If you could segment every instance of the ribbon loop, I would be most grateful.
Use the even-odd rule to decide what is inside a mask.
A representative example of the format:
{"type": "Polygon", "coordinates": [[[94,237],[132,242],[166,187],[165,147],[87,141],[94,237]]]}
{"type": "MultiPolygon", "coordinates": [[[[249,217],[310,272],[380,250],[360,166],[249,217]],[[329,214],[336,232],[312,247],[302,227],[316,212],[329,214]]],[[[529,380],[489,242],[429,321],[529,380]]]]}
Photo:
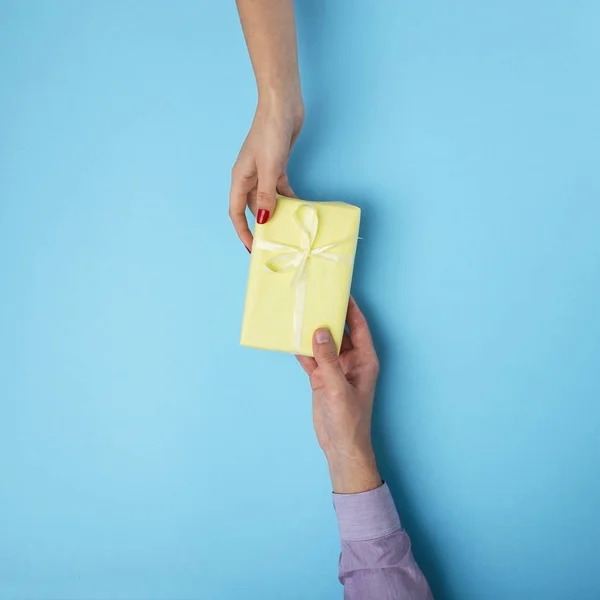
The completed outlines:
{"type": "Polygon", "coordinates": [[[276,273],[286,272],[296,268],[299,266],[304,255],[299,252],[288,252],[276,255],[270,259],[265,263],[265,267],[271,272],[276,273]]]}
{"type": "Polygon", "coordinates": [[[309,246],[309,249],[313,245],[318,227],[318,217],[316,209],[314,207],[307,204],[302,204],[296,211],[294,217],[303,232],[308,237],[307,241],[303,240],[303,247],[309,246]]]}

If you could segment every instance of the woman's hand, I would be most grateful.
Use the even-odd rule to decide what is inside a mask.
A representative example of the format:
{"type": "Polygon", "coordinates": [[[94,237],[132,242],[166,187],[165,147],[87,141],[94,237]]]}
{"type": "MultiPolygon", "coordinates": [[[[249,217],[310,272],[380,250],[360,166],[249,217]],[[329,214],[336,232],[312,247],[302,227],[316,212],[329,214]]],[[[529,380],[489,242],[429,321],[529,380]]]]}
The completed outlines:
{"type": "Polygon", "coordinates": [[[298,64],[295,21],[293,0],[237,0],[240,18],[256,79],[259,99],[254,121],[233,168],[230,198],[230,215],[237,233],[249,252],[253,240],[245,215],[247,205],[255,215],[259,224],[266,223],[274,212],[277,191],[286,196],[294,195],[287,180],[286,172],[289,155],[302,126],[304,115],[298,64]]]}
{"type": "Polygon", "coordinates": [[[339,493],[356,493],[379,487],[382,483],[377,467],[371,441],[371,420],[375,390],[379,369],[378,360],[366,319],[352,298],[349,303],[347,321],[350,333],[345,333],[339,357],[329,331],[321,329],[314,333],[313,344],[315,358],[297,356],[300,363],[309,376],[313,394],[313,421],[318,441],[327,458],[334,492],[339,493]]]}
{"type": "Polygon", "coordinates": [[[301,101],[281,102],[277,101],[259,102],[251,128],[242,147],[232,171],[229,213],[237,234],[246,247],[250,251],[253,239],[246,217],[246,206],[249,206],[258,224],[266,223],[274,211],[277,193],[287,196],[295,196],[289,184],[286,172],[289,156],[302,127],[304,116],[304,109],[301,101]]]}

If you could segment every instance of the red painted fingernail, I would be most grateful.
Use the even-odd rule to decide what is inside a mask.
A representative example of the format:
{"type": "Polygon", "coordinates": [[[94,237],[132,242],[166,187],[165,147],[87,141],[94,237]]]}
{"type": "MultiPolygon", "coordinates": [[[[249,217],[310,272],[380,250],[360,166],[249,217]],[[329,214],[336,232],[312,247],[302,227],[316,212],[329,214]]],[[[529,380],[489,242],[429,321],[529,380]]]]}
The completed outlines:
{"type": "Polygon", "coordinates": [[[257,215],[257,223],[261,225],[266,223],[269,219],[270,215],[270,211],[269,211],[265,209],[259,209],[257,215]]]}
{"type": "Polygon", "coordinates": [[[250,252],[251,254],[251,251],[246,245],[245,247],[249,254],[250,252]]]}

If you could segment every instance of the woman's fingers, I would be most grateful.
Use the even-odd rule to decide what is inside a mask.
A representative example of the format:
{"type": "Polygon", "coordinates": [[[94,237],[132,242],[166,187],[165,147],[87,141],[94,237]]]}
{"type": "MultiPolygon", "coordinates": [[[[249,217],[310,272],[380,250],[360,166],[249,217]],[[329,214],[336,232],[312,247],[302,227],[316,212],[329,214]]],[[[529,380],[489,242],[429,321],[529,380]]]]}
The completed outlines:
{"type": "Polygon", "coordinates": [[[257,206],[257,190],[255,186],[250,192],[247,196],[247,204],[250,211],[254,217],[256,216],[257,206]]]}
{"type": "Polygon", "coordinates": [[[248,225],[244,210],[238,210],[232,207],[229,214],[236,232],[239,238],[247,249],[250,251],[252,247],[253,237],[248,225]]]}
{"type": "Polygon", "coordinates": [[[255,186],[255,176],[248,176],[240,174],[237,165],[233,169],[232,176],[232,180],[230,192],[229,213],[232,223],[239,238],[250,252],[253,240],[252,234],[249,228],[246,216],[246,208],[248,201],[248,195],[255,186]]]}
{"type": "Polygon", "coordinates": [[[258,224],[263,224],[272,217],[275,207],[277,193],[294,199],[296,196],[285,174],[279,177],[275,184],[274,193],[264,191],[271,188],[269,183],[256,183],[258,177],[246,177],[237,175],[234,167],[230,196],[230,209],[229,214],[237,234],[247,248],[251,248],[253,239],[246,217],[246,207],[248,206],[252,214],[256,216],[258,224]]]}
{"type": "Polygon", "coordinates": [[[287,175],[283,174],[279,179],[277,185],[277,191],[282,195],[291,198],[298,198],[290,185],[287,175]]]}

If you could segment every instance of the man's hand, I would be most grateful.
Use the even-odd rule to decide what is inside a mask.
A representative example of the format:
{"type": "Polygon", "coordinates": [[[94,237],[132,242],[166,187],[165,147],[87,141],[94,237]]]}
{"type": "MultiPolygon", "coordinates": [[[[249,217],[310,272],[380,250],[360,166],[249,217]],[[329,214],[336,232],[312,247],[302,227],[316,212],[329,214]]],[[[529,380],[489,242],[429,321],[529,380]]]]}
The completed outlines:
{"type": "Polygon", "coordinates": [[[259,103],[252,125],[233,168],[230,196],[230,216],[239,237],[249,251],[253,240],[245,214],[247,204],[260,225],[266,223],[274,211],[277,193],[290,197],[296,196],[289,184],[286,172],[288,160],[294,143],[299,135],[303,123],[304,111],[301,101],[283,102],[275,99],[259,103]]]}
{"type": "Polygon", "coordinates": [[[313,340],[314,358],[298,357],[300,363],[309,376],[313,394],[313,420],[318,441],[327,458],[334,492],[339,493],[358,493],[379,487],[382,483],[377,467],[371,441],[371,422],[373,403],[379,364],[366,319],[352,298],[349,303],[347,321],[350,333],[344,335],[339,358],[329,331],[323,329],[315,331],[313,340]]]}

